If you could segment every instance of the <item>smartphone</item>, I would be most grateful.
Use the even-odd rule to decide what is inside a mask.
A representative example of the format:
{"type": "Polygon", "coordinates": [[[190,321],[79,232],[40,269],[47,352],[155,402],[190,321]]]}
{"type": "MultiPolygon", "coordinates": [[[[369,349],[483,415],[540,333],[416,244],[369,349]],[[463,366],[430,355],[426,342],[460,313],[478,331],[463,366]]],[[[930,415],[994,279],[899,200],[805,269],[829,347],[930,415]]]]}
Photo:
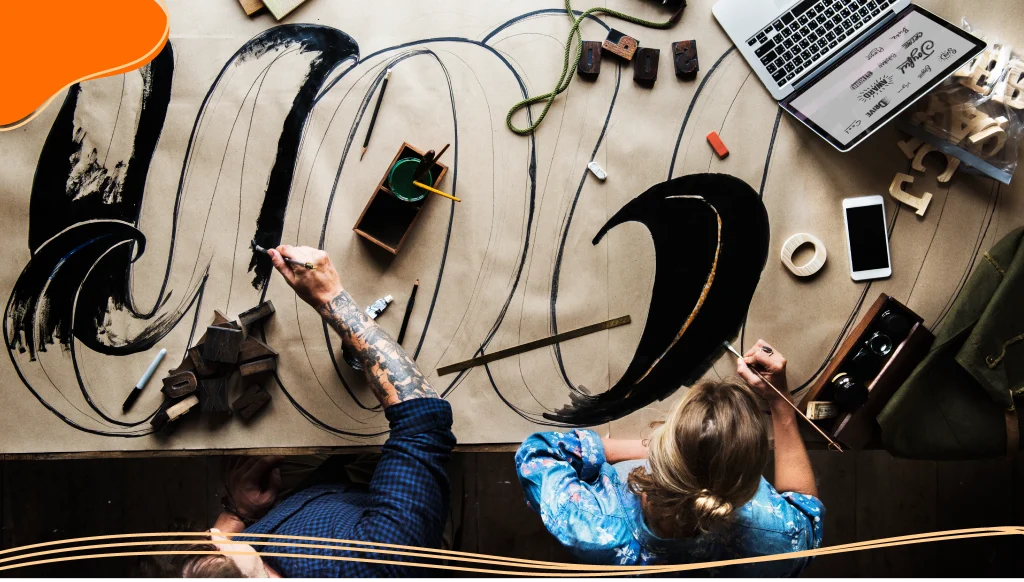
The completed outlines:
{"type": "Polygon", "coordinates": [[[878,195],[843,199],[843,205],[848,247],[848,255],[852,280],[859,281],[887,278],[892,275],[886,217],[883,197],[878,195]]]}

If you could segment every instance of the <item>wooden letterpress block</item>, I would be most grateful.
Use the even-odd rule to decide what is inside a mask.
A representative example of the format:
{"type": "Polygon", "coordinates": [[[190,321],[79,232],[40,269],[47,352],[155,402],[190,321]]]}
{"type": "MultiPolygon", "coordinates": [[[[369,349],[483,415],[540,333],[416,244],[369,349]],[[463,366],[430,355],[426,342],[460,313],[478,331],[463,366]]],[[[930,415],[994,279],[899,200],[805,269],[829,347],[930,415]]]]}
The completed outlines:
{"type": "Polygon", "coordinates": [[[168,372],[168,376],[172,376],[184,372],[188,371],[192,371],[196,368],[188,351],[186,351],[183,357],[181,362],[178,367],[168,372]]]}
{"type": "Polygon", "coordinates": [[[190,394],[196,390],[198,385],[196,376],[190,371],[186,371],[181,373],[169,376],[164,378],[162,391],[170,398],[178,398],[190,394]]]}
{"type": "Polygon", "coordinates": [[[592,80],[597,78],[600,72],[600,68],[602,52],[602,43],[599,41],[582,41],[582,48],[581,57],[577,69],[577,73],[582,77],[592,80]]]}
{"type": "Polygon", "coordinates": [[[641,84],[651,85],[657,80],[658,67],[660,56],[660,49],[645,48],[639,48],[634,57],[634,81],[641,84]]]}
{"type": "Polygon", "coordinates": [[[222,412],[229,411],[227,399],[227,378],[222,377],[204,379],[199,382],[200,408],[200,412],[222,412]]]}
{"type": "Polygon", "coordinates": [[[203,358],[210,361],[228,363],[237,363],[238,353],[244,338],[242,332],[236,329],[213,326],[208,326],[203,351],[203,358]]]}
{"type": "Polygon", "coordinates": [[[194,407],[198,402],[198,398],[193,394],[182,400],[176,402],[172,400],[166,400],[159,411],[155,414],[153,418],[150,422],[154,430],[166,435],[170,434],[173,430],[178,419],[194,407]]]}
{"type": "Polygon", "coordinates": [[[602,48],[611,53],[628,61],[633,59],[638,47],[638,40],[614,29],[611,29],[602,44],[602,48]]]}
{"type": "Polygon", "coordinates": [[[276,357],[268,357],[244,363],[239,366],[239,372],[242,377],[250,377],[275,372],[277,362],[276,357]]]}
{"type": "Polygon", "coordinates": [[[271,396],[263,387],[258,384],[254,384],[246,390],[246,392],[232,403],[232,409],[241,416],[244,420],[248,420],[265,407],[266,404],[271,400],[271,396]]]}
{"type": "Polygon", "coordinates": [[[239,314],[239,321],[244,329],[250,329],[254,324],[258,323],[270,317],[275,313],[275,309],[271,301],[267,300],[257,306],[239,314]]]}
{"type": "Polygon", "coordinates": [[[192,363],[194,372],[199,378],[213,375],[219,372],[219,366],[216,362],[208,361],[204,358],[204,344],[198,344],[188,350],[188,355],[192,363]]]}
{"type": "Polygon", "coordinates": [[[254,337],[250,336],[243,343],[240,349],[238,360],[241,363],[269,357],[278,356],[277,352],[264,343],[254,337]]]}
{"type": "Polygon", "coordinates": [[[695,77],[699,69],[699,64],[697,48],[697,44],[695,40],[689,40],[676,42],[672,44],[675,74],[680,77],[695,77]]]}

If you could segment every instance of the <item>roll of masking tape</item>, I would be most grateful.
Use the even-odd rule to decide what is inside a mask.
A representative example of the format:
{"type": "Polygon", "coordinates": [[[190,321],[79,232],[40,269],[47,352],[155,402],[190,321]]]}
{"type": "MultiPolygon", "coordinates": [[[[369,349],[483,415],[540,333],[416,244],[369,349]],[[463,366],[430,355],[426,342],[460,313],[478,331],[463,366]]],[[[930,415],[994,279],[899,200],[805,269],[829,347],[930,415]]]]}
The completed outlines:
{"type": "Polygon", "coordinates": [[[820,239],[808,233],[801,233],[791,236],[784,244],[781,251],[781,259],[784,265],[795,275],[799,277],[809,277],[817,273],[824,265],[827,257],[826,248],[820,239]],[[812,244],[815,252],[810,261],[803,265],[797,267],[792,261],[797,248],[806,243],[812,244]]]}

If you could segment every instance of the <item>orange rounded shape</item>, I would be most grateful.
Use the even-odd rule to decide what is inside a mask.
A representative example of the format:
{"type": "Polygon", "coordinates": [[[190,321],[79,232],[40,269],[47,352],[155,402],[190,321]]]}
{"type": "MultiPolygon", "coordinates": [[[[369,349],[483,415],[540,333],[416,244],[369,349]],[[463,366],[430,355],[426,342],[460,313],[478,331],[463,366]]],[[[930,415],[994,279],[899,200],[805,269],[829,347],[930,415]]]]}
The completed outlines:
{"type": "Polygon", "coordinates": [[[169,32],[168,15],[160,0],[6,0],[0,3],[0,129],[12,129],[26,123],[43,109],[63,89],[76,82],[123,73],[139,68],[152,60],[166,44],[169,32]]]}

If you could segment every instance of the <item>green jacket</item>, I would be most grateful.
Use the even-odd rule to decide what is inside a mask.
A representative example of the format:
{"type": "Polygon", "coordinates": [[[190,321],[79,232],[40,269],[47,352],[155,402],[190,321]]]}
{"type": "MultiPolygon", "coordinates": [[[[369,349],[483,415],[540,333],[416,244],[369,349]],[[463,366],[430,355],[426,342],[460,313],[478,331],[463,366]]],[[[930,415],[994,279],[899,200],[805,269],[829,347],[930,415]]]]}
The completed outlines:
{"type": "Polygon", "coordinates": [[[1024,227],[1009,234],[984,255],[953,305],[928,355],[898,390],[878,417],[885,446],[894,456],[924,459],[976,459],[1006,456],[1019,450],[1020,416],[1015,412],[1014,398],[1024,392],[1024,227]]]}

